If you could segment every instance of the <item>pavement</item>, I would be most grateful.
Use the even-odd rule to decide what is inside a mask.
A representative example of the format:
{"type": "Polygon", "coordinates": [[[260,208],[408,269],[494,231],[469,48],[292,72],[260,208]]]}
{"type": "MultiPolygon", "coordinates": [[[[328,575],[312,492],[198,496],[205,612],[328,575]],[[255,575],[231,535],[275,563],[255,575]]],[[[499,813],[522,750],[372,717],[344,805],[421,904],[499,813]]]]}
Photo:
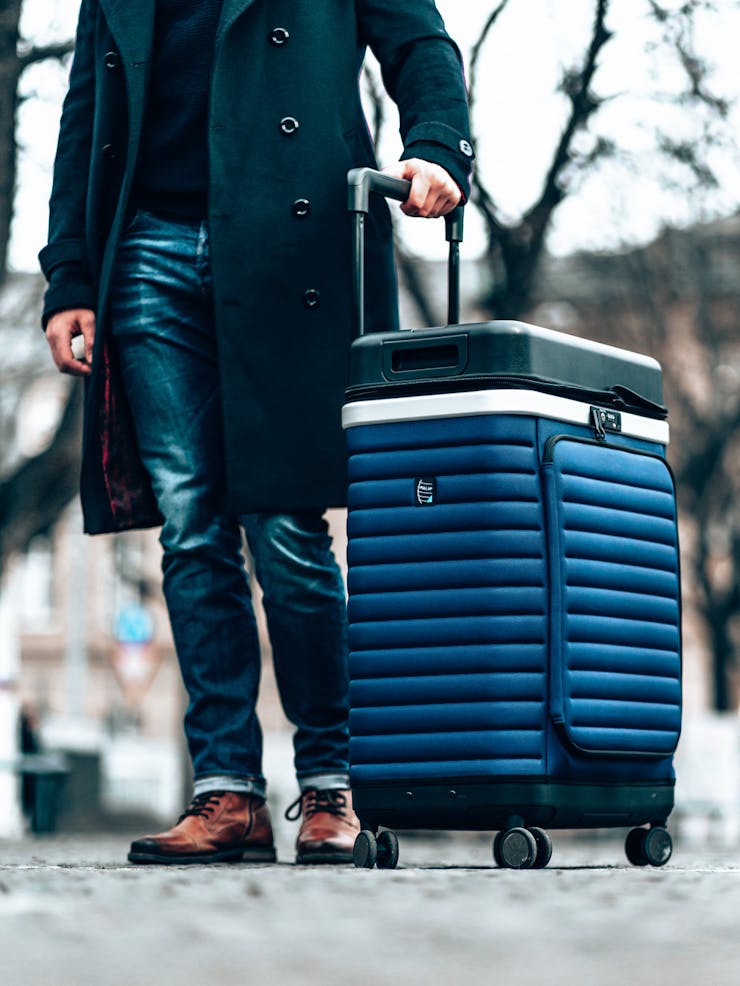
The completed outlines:
{"type": "Polygon", "coordinates": [[[490,838],[475,833],[425,839],[401,833],[401,860],[397,871],[357,870],[349,866],[298,867],[292,864],[293,828],[281,821],[277,829],[279,864],[160,867],[136,867],[124,863],[128,836],[61,836],[0,843],[0,983],[7,986],[161,986],[187,983],[346,986],[512,983],[518,986],[667,986],[736,984],[740,978],[740,849],[712,851],[679,843],[669,864],[662,870],[629,866],[618,838],[578,838],[555,832],[553,861],[545,871],[501,871],[492,863],[490,838]]]}

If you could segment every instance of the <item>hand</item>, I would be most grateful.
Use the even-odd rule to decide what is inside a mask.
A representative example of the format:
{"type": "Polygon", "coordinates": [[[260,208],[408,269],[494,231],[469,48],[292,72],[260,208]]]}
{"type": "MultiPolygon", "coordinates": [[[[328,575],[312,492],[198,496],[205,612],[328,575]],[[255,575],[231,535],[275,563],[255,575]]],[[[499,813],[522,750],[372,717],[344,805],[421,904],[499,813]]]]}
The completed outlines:
{"type": "Polygon", "coordinates": [[[452,211],[460,202],[462,196],[459,188],[447,171],[439,165],[419,159],[413,158],[399,162],[397,165],[383,169],[384,173],[396,178],[411,180],[412,186],[409,198],[400,208],[406,215],[427,218],[438,218],[452,211]]]}
{"type": "Polygon", "coordinates": [[[80,376],[90,375],[95,333],[95,313],[88,309],[76,309],[59,312],[52,316],[46,327],[46,335],[54,361],[60,372],[80,376]],[[72,354],[72,339],[81,334],[85,339],[85,361],[76,359],[72,354]]]}

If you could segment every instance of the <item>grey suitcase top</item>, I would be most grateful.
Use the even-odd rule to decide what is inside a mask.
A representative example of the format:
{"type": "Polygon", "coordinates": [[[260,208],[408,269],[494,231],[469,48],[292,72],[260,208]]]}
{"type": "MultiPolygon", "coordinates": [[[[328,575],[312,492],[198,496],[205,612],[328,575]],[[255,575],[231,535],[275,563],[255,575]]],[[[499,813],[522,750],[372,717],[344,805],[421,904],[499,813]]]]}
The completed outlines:
{"type": "Polygon", "coordinates": [[[598,395],[601,403],[615,403],[655,417],[664,417],[661,367],[655,359],[519,321],[492,321],[483,323],[365,335],[352,342],[347,400],[382,398],[411,394],[505,387],[529,387],[588,399],[598,395]]]}

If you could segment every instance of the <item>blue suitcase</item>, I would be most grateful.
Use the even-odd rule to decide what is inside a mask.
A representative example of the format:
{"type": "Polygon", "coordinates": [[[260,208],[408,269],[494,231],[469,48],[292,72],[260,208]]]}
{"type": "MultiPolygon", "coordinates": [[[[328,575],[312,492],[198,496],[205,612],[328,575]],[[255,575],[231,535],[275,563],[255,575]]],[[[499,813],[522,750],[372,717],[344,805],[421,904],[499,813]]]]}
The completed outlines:
{"type": "MultiPolygon", "coordinates": [[[[633,827],[625,842],[628,859],[638,865],[664,865],[673,850],[666,823],[673,806],[674,776],[672,758],[679,736],[681,713],[680,582],[675,488],[665,457],[668,435],[660,366],[649,358],[520,322],[489,323],[359,336],[353,344],[343,421],[349,452],[348,575],[350,639],[350,774],[354,805],[363,826],[355,847],[355,865],[393,867],[399,858],[395,829],[499,830],[492,849],[497,864],[514,868],[543,867],[550,859],[552,845],[544,828],[633,827]]],[[[364,171],[351,173],[350,209],[355,212],[356,317],[362,330],[362,222],[370,189],[403,199],[409,186],[364,171]]],[[[446,225],[451,243],[451,323],[456,322],[456,249],[461,233],[456,219],[446,225]]]]}

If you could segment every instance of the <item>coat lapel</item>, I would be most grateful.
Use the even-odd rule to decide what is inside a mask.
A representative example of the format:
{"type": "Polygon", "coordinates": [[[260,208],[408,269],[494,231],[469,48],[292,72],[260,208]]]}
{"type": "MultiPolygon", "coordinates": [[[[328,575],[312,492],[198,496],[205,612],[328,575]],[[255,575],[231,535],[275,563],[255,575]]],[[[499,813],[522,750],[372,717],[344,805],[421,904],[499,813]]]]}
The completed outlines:
{"type": "Polygon", "coordinates": [[[123,62],[134,63],[146,61],[151,57],[154,21],[155,0],[100,0],[107,24],[118,46],[123,62]]]}
{"type": "Polygon", "coordinates": [[[224,0],[217,31],[217,44],[219,44],[232,25],[256,0],[224,0]]]}

